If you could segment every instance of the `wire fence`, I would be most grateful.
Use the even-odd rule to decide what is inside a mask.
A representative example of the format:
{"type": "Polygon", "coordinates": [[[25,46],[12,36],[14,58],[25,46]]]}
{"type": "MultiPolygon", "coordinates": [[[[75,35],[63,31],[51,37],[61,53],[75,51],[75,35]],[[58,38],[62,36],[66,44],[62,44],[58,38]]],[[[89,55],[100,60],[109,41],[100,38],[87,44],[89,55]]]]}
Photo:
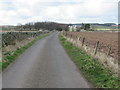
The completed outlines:
{"type": "MultiPolygon", "coordinates": [[[[120,52],[118,50],[118,45],[115,45],[119,43],[113,43],[113,45],[108,44],[110,45],[104,43],[104,41],[103,43],[104,39],[103,41],[90,38],[89,35],[87,36],[80,34],[76,34],[77,32],[74,34],[74,32],[63,32],[63,35],[69,38],[70,39],[71,39],[77,42],[77,41],[80,42],[81,42],[82,46],[86,46],[89,47],[94,48],[94,52],[93,52],[95,56],[97,53],[97,52],[101,52],[107,54],[105,55],[110,56],[116,59],[118,59],[118,55],[120,52]]],[[[97,37],[96,35],[95,37],[97,37]]]]}

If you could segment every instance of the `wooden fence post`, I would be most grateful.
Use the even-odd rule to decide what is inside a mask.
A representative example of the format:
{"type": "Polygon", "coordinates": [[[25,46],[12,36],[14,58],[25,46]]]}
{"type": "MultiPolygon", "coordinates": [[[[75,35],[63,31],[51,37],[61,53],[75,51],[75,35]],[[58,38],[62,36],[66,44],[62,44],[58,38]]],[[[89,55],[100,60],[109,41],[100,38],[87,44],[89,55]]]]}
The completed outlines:
{"type": "Polygon", "coordinates": [[[77,35],[76,37],[76,47],[77,45],[77,35]]]}
{"type": "Polygon", "coordinates": [[[99,42],[100,41],[97,41],[94,53],[94,55],[96,55],[98,50],[99,42]]]}
{"type": "Polygon", "coordinates": [[[85,40],[85,36],[82,41],[82,45],[83,47],[85,40]]]}
{"type": "Polygon", "coordinates": [[[77,35],[76,38],[77,40],[77,35]]]}
{"type": "Polygon", "coordinates": [[[110,53],[111,49],[111,47],[108,47],[107,57],[110,53]]]}
{"type": "Polygon", "coordinates": [[[82,37],[79,37],[79,42],[81,38],[82,37]]]}
{"type": "Polygon", "coordinates": [[[79,36],[77,39],[77,47],[79,47],[79,36]]]}
{"type": "Polygon", "coordinates": [[[72,33],[71,35],[71,43],[72,41],[72,33]]]}

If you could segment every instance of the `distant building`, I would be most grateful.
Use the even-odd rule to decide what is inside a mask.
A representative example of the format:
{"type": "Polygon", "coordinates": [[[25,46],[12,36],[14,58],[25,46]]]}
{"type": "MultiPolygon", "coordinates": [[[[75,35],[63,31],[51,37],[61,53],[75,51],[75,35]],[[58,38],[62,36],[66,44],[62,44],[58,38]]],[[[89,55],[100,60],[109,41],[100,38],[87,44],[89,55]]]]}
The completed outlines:
{"type": "Polygon", "coordinates": [[[69,31],[74,32],[72,31],[77,31],[77,26],[75,25],[69,25],[71,26],[67,26],[69,27],[69,31]]]}

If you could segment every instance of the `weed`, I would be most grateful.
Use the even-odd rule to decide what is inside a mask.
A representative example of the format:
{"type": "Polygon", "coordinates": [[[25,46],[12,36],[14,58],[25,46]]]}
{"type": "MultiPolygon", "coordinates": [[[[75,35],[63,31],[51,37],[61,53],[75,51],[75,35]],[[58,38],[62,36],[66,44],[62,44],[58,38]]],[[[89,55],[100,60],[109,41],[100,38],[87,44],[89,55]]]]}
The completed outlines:
{"type": "Polygon", "coordinates": [[[93,83],[94,87],[101,88],[120,88],[119,82],[117,77],[113,76],[114,75],[110,72],[112,71],[110,70],[107,68],[106,68],[95,59],[87,54],[87,53],[78,48],[69,42],[61,35],[59,35],[59,38],[61,43],[65,49],[68,54],[80,70],[89,82],[93,83]]]}

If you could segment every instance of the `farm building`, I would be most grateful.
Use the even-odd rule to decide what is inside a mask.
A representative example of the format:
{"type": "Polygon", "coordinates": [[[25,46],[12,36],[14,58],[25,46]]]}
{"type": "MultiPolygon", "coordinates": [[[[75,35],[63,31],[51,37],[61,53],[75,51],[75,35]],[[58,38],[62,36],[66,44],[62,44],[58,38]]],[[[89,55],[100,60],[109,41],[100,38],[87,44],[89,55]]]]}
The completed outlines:
{"type": "Polygon", "coordinates": [[[69,31],[72,32],[76,31],[80,31],[80,26],[74,25],[70,26],[69,27],[69,31]]]}

